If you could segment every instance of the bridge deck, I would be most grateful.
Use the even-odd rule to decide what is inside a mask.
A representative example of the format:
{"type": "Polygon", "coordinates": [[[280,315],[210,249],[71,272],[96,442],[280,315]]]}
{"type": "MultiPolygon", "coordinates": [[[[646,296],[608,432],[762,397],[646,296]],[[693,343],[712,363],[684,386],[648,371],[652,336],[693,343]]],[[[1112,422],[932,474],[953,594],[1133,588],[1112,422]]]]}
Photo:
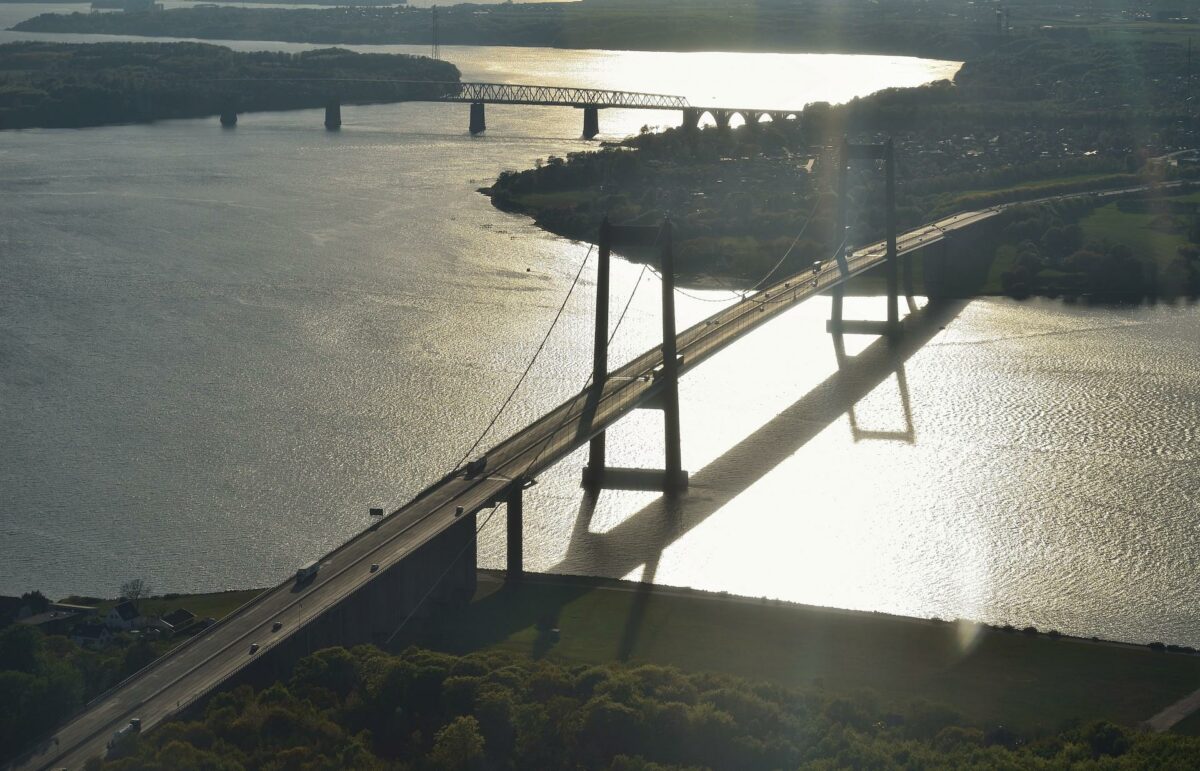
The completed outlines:
{"type": "MultiPolygon", "coordinates": [[[[384,568],[399,561],[457,522],[456,507],[472,512],[487,506],[516,478],[539,474],[657,394],[653,372],[662,365],[661,350],[656,347],[612,372],[598,399],[588,388],[487,452],[486,470],[470,480],[460,474],[438,482],[369,531],[361,533],[322,559],[322,571],[309,589],[297,595],[292,579],[266,592],[208,630],[163,657],[100,698],[56,733],[56,741],[25,760],[21,768],[79,768],[91,756],[102,754],[108,735],[137,715],[146,731],[212,690],[249,663],[248,643],[259,642],[265,652],[305,627],[304,617],[312,618],[358,591],[375,577],[367,568],[373,562],[384,568]],[[270,633],[270,624],[281,617],[289,620],[279,633],[270,633]]],[[[835,260],[825,262],[816,274],[803,272],[787,278],[724,309],[677,335],[681,375],[745,334],[808,298],[882,263],[887,253],[880,241],[850,254],[844,272],[835,260]]],[[[1005,209],[1001,207],[958,214],[899,236],[898,253],[909,253],[944,239],[946,234],[990,219],[1005,209]]],[[[1132,188],[1100,195],[1116,195],[1143,190],[1132,188]]]]}

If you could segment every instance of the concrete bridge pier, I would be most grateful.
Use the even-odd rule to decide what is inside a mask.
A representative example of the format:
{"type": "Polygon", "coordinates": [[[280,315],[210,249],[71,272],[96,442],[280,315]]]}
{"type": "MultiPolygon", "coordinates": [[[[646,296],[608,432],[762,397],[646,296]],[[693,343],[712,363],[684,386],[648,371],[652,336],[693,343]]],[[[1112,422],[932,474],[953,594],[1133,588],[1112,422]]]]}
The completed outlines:
{"type": "Polygon", "coordinates": [[[693,130],[697,128],[701,114],[699,110],[692,108],[683,109],[681,128],[689,130],[693,130]]]}
{"type": "Polygon", "coordinates": [[[724,110],[715,110],[710,112],[713,116],[719,130],[725,130],[729,129],[730,123],[733,113],[732,111],[724,110]]]}
{"type": "Polygon", "coordinates": [[[752,129],[759,129],[762,117],[767,113],[754,111],[744,113],[744,118],[747,126],[752,129]]]}
{"type": "Polygon", "coordinates": [[[332,98],[326,103],[324,125],[327,130],[334,131],[339,130],[342,124],[341,111],[341,102],[336,98],[332,98]]]}
{"type": "Polygon", "coordinates": [[[593,106],[588,106],[583,108],[584,112],[583,137],[589,140],[594,139],[599,133],[598,107],[593,106]]]}
{"type": "Polygon", "coordinates": [[[506,500],[506,581],[519,581],[523,574],[523,490],[525,486],[522,480],[517,480],[508,490],[506,500]]]}
{"type": "Polygon", "coordinates": [[[663,367],[653,375],[660,386],[656,400],[648,408],[664,410],[665,469],[661,470],[606,467],[606,448],[604,431],[593,435],[590,442],[588,464],[582,471],[582,486],[593,491],[606,489],[658,490],[670,495],[685,491],[688,486],[688,473],[682,469],[678,387],[678,359],[674,303],[674,264],[671,227],[669,219],[660,227],[612,226],[606,218],[601,224],[599,242],[600,259],[597,280],[597,304],[592,395],[586,410],[594,410],[608,379],[607,362],[610,252],[614,242],[647,247],[660,246],[662,286],[663,367]]]}
{"type": "Polygon", "coordinates": [[[472,135],[477,135],[486,131],[485,108],[484,102],[472,102],[470,109],[470,119],[469,130],[472,135]]]}

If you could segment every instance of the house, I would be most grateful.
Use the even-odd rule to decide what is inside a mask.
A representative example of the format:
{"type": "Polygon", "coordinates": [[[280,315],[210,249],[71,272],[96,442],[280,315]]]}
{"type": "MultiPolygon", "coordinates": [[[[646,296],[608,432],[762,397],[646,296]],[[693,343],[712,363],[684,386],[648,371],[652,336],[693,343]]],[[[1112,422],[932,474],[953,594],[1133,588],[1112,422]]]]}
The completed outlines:
{"type": "Polygon", "coordinates": [[[191,624],[195,619],[195,615],[186,609],[178,608],[161,616],[154,622],[154,626],[169,634],[176,632],[191,624]]]}
{"type": "Polygon", "coordinates": [[[112,640],[112,635],[107,626],[99,622],[90,622],[74,626],[70,636],[74,642],[82,647],[96,649],[105,647],[112,640]]]}
{"type": "Polygon", "coordinates": [[[104,619],[105,625],[114,630],[128,630],[145,626],[146,619],[142,616],[133,602],[126,600],[119,603],[111,609],[104,619]]]}

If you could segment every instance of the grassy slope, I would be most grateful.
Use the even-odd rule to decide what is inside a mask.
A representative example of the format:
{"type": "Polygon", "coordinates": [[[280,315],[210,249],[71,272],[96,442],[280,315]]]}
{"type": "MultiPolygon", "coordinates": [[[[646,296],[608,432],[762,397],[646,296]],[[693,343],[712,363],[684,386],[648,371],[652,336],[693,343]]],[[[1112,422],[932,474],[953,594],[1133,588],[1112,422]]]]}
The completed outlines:
{"type": "Polygon", "coordinates": [[[421,644],[457,652],[495,648],[572,663],[624,660],[677,666],[686,670],[713,670],[795,686],[817,686],[844,693],[869,688],[886,700],[901,702],[920,699],[949,704],[975,722],[1006,725],[1027,732],[1052,729],[1073,718],[1104,718],[1135,725],[1200,685],[1200,657],[1157,653],[1139,647],[1000,632],[984,628],[863,613],[856,613],[675,591],[638,592],[638,585],[603,582],[608,588],[594,588],[569,580],[536,580],[515,591],[498,591],[496,583],[484,583],[474,604],[421,644]],[[539,627],[561,629],[557,641],[539,627]],[[979,634],[969,643],[963,644],[960,635],[979,634]]]}
{"type": "Polygon", "coordinates": [[[1179,723],[1171,729],[1173,732],[1191,736],[1200,736],[1200,712],[1196,712],[1189,717],[1179,723]]]}
{"type": "Polygon", "coordinates": [[[1150,226],[1154,215],[1120,212],[1115,203],[1098,208],[1080,223],[1085,235],[1085,240],[1094,239],[1123,244],[1129,247],[1139,259],[1156,262],[1161,269],[1176,257],[1179,247],[1187,244],[1184,236],[1155,229],[1150,226]]]}

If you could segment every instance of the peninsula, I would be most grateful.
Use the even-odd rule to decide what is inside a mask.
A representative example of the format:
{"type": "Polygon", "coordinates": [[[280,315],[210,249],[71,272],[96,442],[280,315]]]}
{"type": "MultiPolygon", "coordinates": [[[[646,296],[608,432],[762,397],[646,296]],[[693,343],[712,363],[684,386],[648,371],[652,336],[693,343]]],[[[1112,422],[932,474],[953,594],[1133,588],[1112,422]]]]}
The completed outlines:
{"type": "Polygon", "coordinates": [[[324,107],[331,95],[329,80],[338,80],[337,97],[346,103],[382,103],[432,96],[459,79],[459,70],[450,63],[409,55],[360,54],[340,49],[323,49],[294,54],[266,52],[242,53],[218,46],[198,43],[121,43],[71,44],[31,42],[0,45],[0,129],[41,128],[70,128],[216,115],[226,111],[271,111],[324,107]]]}
{"type": "MultiPolygon", "coordinates": [[[[487,191],[496,207],[533,216],[544,229],[573,239],[594,240],[602,217],[621,222],[661,219],[669,212],[675,226],[677,269],[695,285],[749,288],[775,266],[782,276],[829,257],[836,244],[838,148],[844,137],[855,143],[894,140],[897,163],[897,220],[901,230],[959,211],[1068,193],[1132,187],[1200,176],[1196,166],[1174,160],[1200,144],[1190,101],[1186,48],[1154,44],[1100,41],[1071,42],[1049,33],[1029,33],[965,63],[955,79],[915,88],[887,90],[843,105],[811,104],[794,120],[767,121],[735,128],[673,128],[659,134],[646,132],[600,150],[549,158],[532,169],[502,173],[487,191]],[[1118,72],[1135,66],[1142,76],[1135,91],[1118,72]]],[[[1123,210],[1087,200],[1012,212],[1004,231],[988,243],[985,293],[1144,297],[1200,294],[1200,228],[1194,225],[1196,202],[1190,199],[1123,210]]],[[[862,245],[883,238],[883,175],[862,162],[849,173],[849,244],[862,245]]]]}

